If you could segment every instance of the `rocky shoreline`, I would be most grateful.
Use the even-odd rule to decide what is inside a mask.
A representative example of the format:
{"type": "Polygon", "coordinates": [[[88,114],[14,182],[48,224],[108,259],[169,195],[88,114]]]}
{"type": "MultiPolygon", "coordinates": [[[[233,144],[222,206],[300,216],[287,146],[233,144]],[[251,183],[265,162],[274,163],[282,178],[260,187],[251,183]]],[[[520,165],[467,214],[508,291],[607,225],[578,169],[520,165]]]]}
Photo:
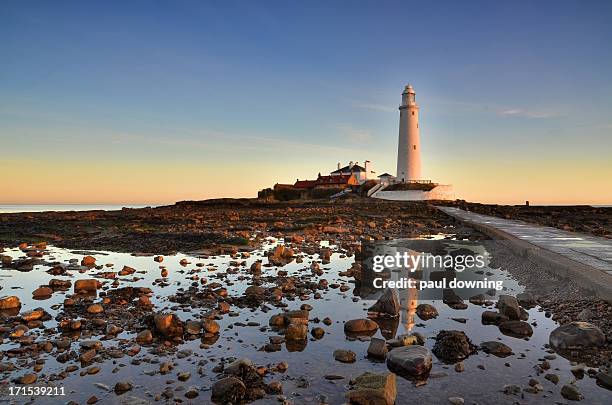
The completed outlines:
{"type": "MultiPolygon", "coordinates": [[[[593,299],[575,283],[555,277],[517,257],[474,230],[459,225],[427,204],[365,201],[278,204],[231,200],[112,212],[14,214],[2,216],[1,276],[6,276],[0,299],[0,390],[5,394],[8,386],[67,386],[71,403],[117,402],[135,405],[156,402],[210,401],[221,404],[268,403],[299,404],[354,403],[398,404],[413,400],[423,403],[533,403],[584,399],[591,403],[605,403],[611,389],[612,307],[593,299]],[[411,303],[390,289],[372,303],[358,294],[361,271],[358,259],[363,241],[432,236],[480,242],[492,256],[490,270],[503,272],[526,288],[520,293],[509,290],[496,295],[475,295],[465,302],[449,291],[441,301],[419,302],[413,323],[405,313],[411,303]]],[[[47,403],[47,398],[34,398],[36,403],[47,403]]]]}
{"type": "Polygon", "coordinates": [[[44,241],[55,246],[76,249],[87,249],[164,254],[199,251],[207,249],[217,252],[232,250],[238,247],[255,248],[264,237],[298,233],[304,237],[321,238],[331,236],[349,240],[362,237],[376,239],[417,236],[422,233],[442,233],[452,222],[447,216],[437,211],[434,207],[424,203],[401,203],[362,198],[351,198],[343,201],[332,202],[323,200],[294,202],[270,202],[253,199],[228,199],[191,202],[180,202],[173,205],[153,208],[125,209],[114,211],[83,211],[20,213],[0,214],[0,245],[14,246],[23,242],[34,243],[44,241]],[[258,239],[252,241],[249,236],[255,233],[258,239]]]}

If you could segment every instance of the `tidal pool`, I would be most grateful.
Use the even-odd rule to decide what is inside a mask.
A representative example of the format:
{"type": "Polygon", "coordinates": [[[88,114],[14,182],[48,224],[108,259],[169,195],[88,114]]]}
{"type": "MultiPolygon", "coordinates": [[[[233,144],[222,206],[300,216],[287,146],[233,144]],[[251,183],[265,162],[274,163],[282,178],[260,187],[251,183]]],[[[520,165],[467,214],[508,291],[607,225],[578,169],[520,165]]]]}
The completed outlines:
{"type": "MultiPolygon", "coordinates": [[[[271,366],[283,361],[288,363],[288,371],[270,373],[265,380],[280,380],[283,385],[283,396],[296,404],[343,403],[350,379],[366,371],[378,373],[388,371],[385,363],[366,358],[368,340],[348,339],[342,326],[345,320],[365,317],[376,296],[361,298],[352,278],[341,276],[356,260],[331,244],[334,250],[330,262],[322,265],[324,272],[321,276],[311,275],[313,282],[320,278],[349,287],[346,291],[336,288],[323,289],[321,299],[283,299],[290,311],[306,303],[311,305],[309,329],[313,327],[313,319],[332,318],[332,325],[316,324],[326,330],[321,340],[309,339],[303,347],[289,349],[284,345],[277,353],[260,350],[277,332],[268,327],[269,318],[283,309],[267,305],[271,309],[232,308],[232,316],[226,314],[218,322],[222,328],[217,341],[203,348],[199,339],[185,341],[176,348],[186,355],[156,356],[143,346],[141,352],[133,357],[125,355],[93,364],[101,369],[95,374],[81,376],[80,363],[76,360],[65,363],[56,362],[56,350],[38,353],[36,360],[28,356],[9,356],[6,352],[20,345],[6,337],[0,345],[3,355],[2,362],[14,364],[15,370],[1,373],[0,401],[10,403],[65,403],[69,401],[84,403],[94,394],[102,403],[136,403],[140,400],[153,402],[169,386],[175,398],[187,403],[210,403],[210,391],[219,374],[212,369],[225,357],[248,358],[258,365],[271,366]],[[56,386],[65,388],[66,397],[9,396],[9,386],[17,386],[12,380],[32,370],[35,360],[44,365],[34,386],[56,386]],[[350,364],[336,362],[332,354],[337,349],[351,350],[357,354],[357,362],[350,364]],[[132,390],[118,397],[111,389],[117,381],[130,381],[135,385],[132,390]],[[49,381],[49,377],[67,368],[71,364],[80,367],[61,380],[49,381]],[[159,362],[174,361],[175,368],[168,374],[159,374],[159,362]],[[193,385],[199,389],[199,396],[191,400],[184,397],[185,391],[193,385]],[[187,381],[181,382],[176,377],[181,372],[192,373],[187,381]],[[324,377],[331,375],[345,378],[329,380],[324,377]]],[[[463,397],[466,404],[561,403],[567,402],[560,394],[561,387],[572,380],[585,397],[584,404],[608,404],[612,402],[612,392],[598,386],[593,378],[576,379],[570,370],[573,366],[566,358],[546,352],[549,334],[557,325],[538,306],[527,311],[534,333],[529,339],[514,338],[501,333],[497,326],[481,324],[482,311],[495,308],[470,304],[463,310],[452,309],[437,299],[425,299],[413,290],[400,290],[401,311],[395,335],[418,332],[428,337],[424,346],[432,349],[437,333],[442,330],[463,330],[476,346],[485,341],[497,340],[511,347],[515,353],[503,359],[480,351],[464,360],[465,371],[457,372],[452,364],[445,364],[434,357],[434,364],[426,384],[419,386],[398,376],[397,403],[445,404],[449,397],[463,397]],[[536,378],[545,390],[536,394],[524,392],[519,395],[507,395],[501,391],[506,384],[515,384],[526,389],[531,378],[536,378]],[[439,311],[438,318],[424,321],[413,312],[415,304],[424,302],[434,305],[439,311]],[[544,360],[546,355],[551,367],[547,372],[558,374],[560,382],[556,385],[537,374],[535,366],[544,360]]],[[[237,273],[226,272],[233,258],[228,255],[206,257],[184,254],[165,256],[162,263],[155,262],[152,256],[134,256],[126,253],[106,252],[89,252],[104,269],[69,270],[71,277],[53,276],[46,272],[50,266],[42,263],[29,272],[0,268],[0,296],[17,295],[22,303],[21,312],[42,307],[55,318],[72,289],[64,292],[57,291],[47,300],[34,300],[31,292],[53,278],[75,280],[87,278],[98,271],[118,271],[127,265],[137,272],[121,279],[119,287],[131,286],[152,288],[155,311],[173,311],[183,320],[193,319],[195,312],[204,310],[168,301],[168,297],[189,288],[195,275],[222,282],[230,296],[241,295],[248,286],[247,268],[258,259],[266,263],[265,252],[283,241],[266,240],[263,248],[253,251],[237,273]],[[165,267],[169,273],[161,285],[160,266],[165,267]],[[184,259],[190,264],[179,264],[184,259]]],[[[282,267],[262,267],[262,276],[273,276],[281,269],[291,275],[310,274],[309,265],[319,256],[302,254],[303,263],[292,262],[282,267]]],[[[80,262],[85,253],[48,246],[42,259],[48,263],[57,262],[64,264],[80,262]]],[[[123,332],[116,337],[107,339],[102,335],[84,336],[75,341],[73,348],[78,349],[79,339],[98,340],[107,348],[125,346],[134,339],[135,333],[123,332]]],[[[505,293],[515,295],[524,290],[503,267],[499,269],[486,267],[492,278],[504,280],[505,293]]],[[[36,337],[36,341],[53,340],[60,336],[55,329],[57,322],[53,319],[44,323],[44,329],[32,329],[27,333],[36,337]]],[[[268,395],[254,404],[278,404],[277,396],[268,395]]],[[[16,259],[24,256],[21,250],[14,248],[1,253],[16,259]]],[[[380,329],[374,337],[382,337],[380,329]]]]}

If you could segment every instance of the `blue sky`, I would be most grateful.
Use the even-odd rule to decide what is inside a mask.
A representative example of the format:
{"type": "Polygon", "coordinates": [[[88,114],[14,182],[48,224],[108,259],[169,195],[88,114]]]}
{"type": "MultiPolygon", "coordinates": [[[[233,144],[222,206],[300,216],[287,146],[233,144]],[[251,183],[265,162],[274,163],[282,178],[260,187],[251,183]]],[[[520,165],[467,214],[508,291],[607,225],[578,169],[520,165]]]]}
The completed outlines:
{"type": "MultiPolygon", "coordinates": [[[[87,202],[115,202],[120,189],[131,189],[117,173],[135,172],[130,184],[146,188],[155,176],[171,169],[176,176],[195,176],[196,182],[185,181],[185,190],[157,196],[149,191],[124,197],[133,202],[154,199],[204,198],[224,195],[247,196],[274,181],[287,182],[331,169],[339,161],[371,159],[379,172],[395,170],[398,116],[397,109],[404,84],[413,83],[421,109],[424,174],[436,181],[451,182],[470,199],[510,201],[516,189],[516,202],[529,198],[529,188],[521,189],[516,177],[539,173],[540,181],[592,179],[586,201],[602,194],[594,188],[612,172],[612,2],[601,1],[421,2],[361,1],[291,2],[281,1],[173,2],[7,2],[0,4],[0,131],[7,177],[41,164],[51,177],[58,165],[56,190],[47,189],[48,197],[17,183],[9,202],[31,202],[34,195],[42,202],[86,202],[66,186],[71,173],[98,165],[90,176],[102,186],[90,193],[87,202]],[[489,171],[498,167],[501,178],[489,195],[479,195],[477,191],[490,184],[491,174],[478,176],[477,164],[489,171]],[[232,177],[230,186],[219,180],[220,175],[232,177]]],[[[572,194],[555,195],[553,190],[541,199],[566,201],[572,194]]]]}

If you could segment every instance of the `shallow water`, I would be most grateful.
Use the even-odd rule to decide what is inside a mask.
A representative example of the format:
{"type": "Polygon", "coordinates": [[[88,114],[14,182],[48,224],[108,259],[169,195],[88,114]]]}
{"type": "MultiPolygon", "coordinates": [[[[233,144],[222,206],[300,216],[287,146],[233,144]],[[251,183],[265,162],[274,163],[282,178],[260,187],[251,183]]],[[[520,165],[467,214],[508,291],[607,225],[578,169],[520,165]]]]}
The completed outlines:
{"type": "MultiPolygon", "coordinates": [[[[46,361],[36,386],[51,385],[66,387],[66,398],[37,397],[35,403],[54,403],[72,400],[83,403],[93,394],[106,403],[115,403],[132,396],[150,400],[168,386],[176,389],[175,396],[189,402],[183,395],[187,387],[201,386],[200,396],[192,403],[209,403],[211,385],[218,378],[212,370],[222,357],[247,357],[259,365],[272,365],[285,360],[289,365],[287,372],[268,375],[267,380],[277,379],[283,382],[284,394],[296,403],[318,403],[324,396],[330,404],[342,403],[349,379],[366,371],[387,372],[387,365],[365,358],[368,341],[348,341],[342,329],[345,320],[365,317],[367,308],[374,303],[374,299],[359,299],[354,303],[354,286],[349,278],[341,277],[337,274],[349,268],[355,259],[334,253],[321,278],[351,286],[347,292],[331,289],[322,292],[324,298],[288,301],[288,309],[298,309],[304,302],[313,305],[309,319],[330,317],[334,322],[329,326],[318,324],[327,332],[321,340],[309,340],[302,351],[289,352],[285,346],[278,352],[269,353],[257,350],[278,332],[260,330],[260,326],[235,326],[236,322],[257,322],[266,327],[271,315],[282,311],[276,308],[266,313],[259,310],[231,308],[240,314],[235,317],[225,316],[220,320],[221,334],[217,342],[206,349],[200,349],[200,340],[186,341],[178,349],[193,349],[193,355],[179,360],[175,356],[157,359],[144,348],[135,358],[125,357],[96,364],[102,370],[97,374],[80,377],[78,370],[64,380],[45,383],[44,376],[61,371],[71,364],[79,365],[78,361],[59,364],[51,354],[40,354],[46,361]],[[133,390],[119,397],[94,384],[102,383],[112,388],[116,382],[129,380],[136,385],[133,390]],[[357,363],[346,364],[335,361],[332,354],[335,349],[349,349],[357,353],[357,363]],[[158,362],[173,361],[178,363],[172,373],[148,375],[144,373],[158,370],[158,362]],[[183,371],[191,371],[191,378],[185,382],[177,381],[176,374],[183,371]],[[342,380],[328,381],[322,377],[331,374],[345,376],[342,380]],[[201,376],[197,373],[199,360],[207,360],[201,376]],[[135,359],[145,359],[139,366],[130,363],[135,359]]],[[[551,371],[561,376],[558,386],[537,375],[534,367],[547,353],[544,348],[550,332],[558,325],[537,308],[529,310],[529,322],[538,322],[529,341],[503,335],[495,325],[481,325],[483,307],[469,304],[466,310],[453,310],[438,300],[425,302],[434,304],[441,315],[436,319],[422,321],[406,309],[402,310],[397,333],[419,332],[428,337],[426,347],[433,348],[435,334],[444,329],[464,330],[475,345],[485,341],[498,339],[512,348],[515,354],[503,359],[480,352],[464,361],[465,371],[460,373],[435,358],[430,377],[426,385],[417,387],[408,380],[398,377],[397,404],[418,403],[447,403],[447,397],[458,396],[465,398],[466,403],[545,403],[566,402],[559,393],[562,385],[574,380],[569,361],[559,356],[551,362],[551,371]],[[505,384],[516,384],[526,388],[530,377],[537,378],[545,390],[537,394],[525,393],[523,398],[499,392],[505,384]],[[467,318],[465,325],[449,318],[467,318]]],[[[163,263],[156,263],[151,256],[139,257],[113,252],[94,252],[98,264],[111,263],[115,266],[99,271],[118,271],[125,265],[135,268],[137,272],[122,279],[120,286],[141,286],[151,288],[155,295],[152,300],[157,310],[172,309],[183,321],[194,317],[190,309],[168,301],[166,297],[191,284],[189,272],[196,269],[196,263],[205,263],[198,270],[211,281],[215,281],[215,274],[225,272],[229,266],[230,256],[218,256],[206,259],[183,254],[165,257],[163,263]],[[152,282],[160,277],[160,265],[168,269],[168,286],[162,287],[152,282]],[[183,267],[178,263],[185,258],[192,263],[183,267]],[[134,276],[141,278],[135,282],[126,282],[134,276]]],[[[18,295],[22,303],[21,312],[42,306],[54,317],[58,312],[53,306],[61,303],[71,291],[54,293],[51,298],[42,301],[32,300],[31,291],[53,278],[66,278],[47,274],[42,265],[29,272],[0,269],[1,295],[18,295]]],[[[609,404],[612,400],[612,392],[596,385],[595,380],[587,376],[575,383],[589,404],[609,404]]],[[[66,262],[83,258],[83,252],[75,252],[50,246],[44,260],[66,262]]],[[[503,269],[485,269],[504,281],[513,296],[523,289],[503,269]]],[[[234,281],[233,285],[224,284],[231,296],[240,295],[248,285],[238,280],[242,273],[227,275],[227,280],[234,281]]],[[[313,255],[300,264],[293,262],[281,268],[291,275],[306,272],[313,255]]],[[[271,239],[262,250],[253,251],[246,268],[276,244],[271,239]]],[[[10,379],[32,370],[25,367],[21,370],[2,376],[4,395],[10,379]]],[[[106,347],[117,346],[118,340],[134,338],[134,334],[122,333],[115,339],[102,341],[106,347]]],[[[72,282],[80,278],[91,278],[92,269],[85,273],[72,272],[72,282]]],[[[24,256],[19,249],[11,249],[2,253],[16,258],[24,256]]],[[[3,396],[2,401],[24,402],[30,398],[3,396]]],[[[262,267],[262,276],[276,274],[276,267],[262,267]]],[[[408,290],[401,293],[403,308],[409,307],[408,290]]],[[[254,403],[278,403],[273,395],[254,403]]],[[[17,345],[6,339],[0,349],[6,350],[17,345]]],[[[44,336],[39,329],[29,333],[40,333],[40,340],[52,339],[56,336],[44,336]]],[[[55,321],[47,321],[45,327],[55,327],[55,321]]],[[[14,364],[21,364],[19,360],[11,359],[14,364]]],[[[382,337],[379,330],[374,337],[382,337]]]]}

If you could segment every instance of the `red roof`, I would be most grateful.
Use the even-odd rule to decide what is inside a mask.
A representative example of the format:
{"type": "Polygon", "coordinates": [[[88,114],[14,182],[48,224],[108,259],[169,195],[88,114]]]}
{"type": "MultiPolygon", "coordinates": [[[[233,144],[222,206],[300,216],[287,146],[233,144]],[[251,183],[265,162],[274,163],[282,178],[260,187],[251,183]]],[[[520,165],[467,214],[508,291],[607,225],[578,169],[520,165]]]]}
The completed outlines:
{"type": "Polygon", "coordinates": [[[316,182],[318,184],[347,184],[352,175],[348,174],[346,175],[341,175],[319,176],[316,182]]]}
{"type": "Polygon", "coordinates": [[[313,188],[316,186],[317,182],[316,180],[298,180],[294,183],[293,187],[296,188],[304,189],[313,188]]]}

